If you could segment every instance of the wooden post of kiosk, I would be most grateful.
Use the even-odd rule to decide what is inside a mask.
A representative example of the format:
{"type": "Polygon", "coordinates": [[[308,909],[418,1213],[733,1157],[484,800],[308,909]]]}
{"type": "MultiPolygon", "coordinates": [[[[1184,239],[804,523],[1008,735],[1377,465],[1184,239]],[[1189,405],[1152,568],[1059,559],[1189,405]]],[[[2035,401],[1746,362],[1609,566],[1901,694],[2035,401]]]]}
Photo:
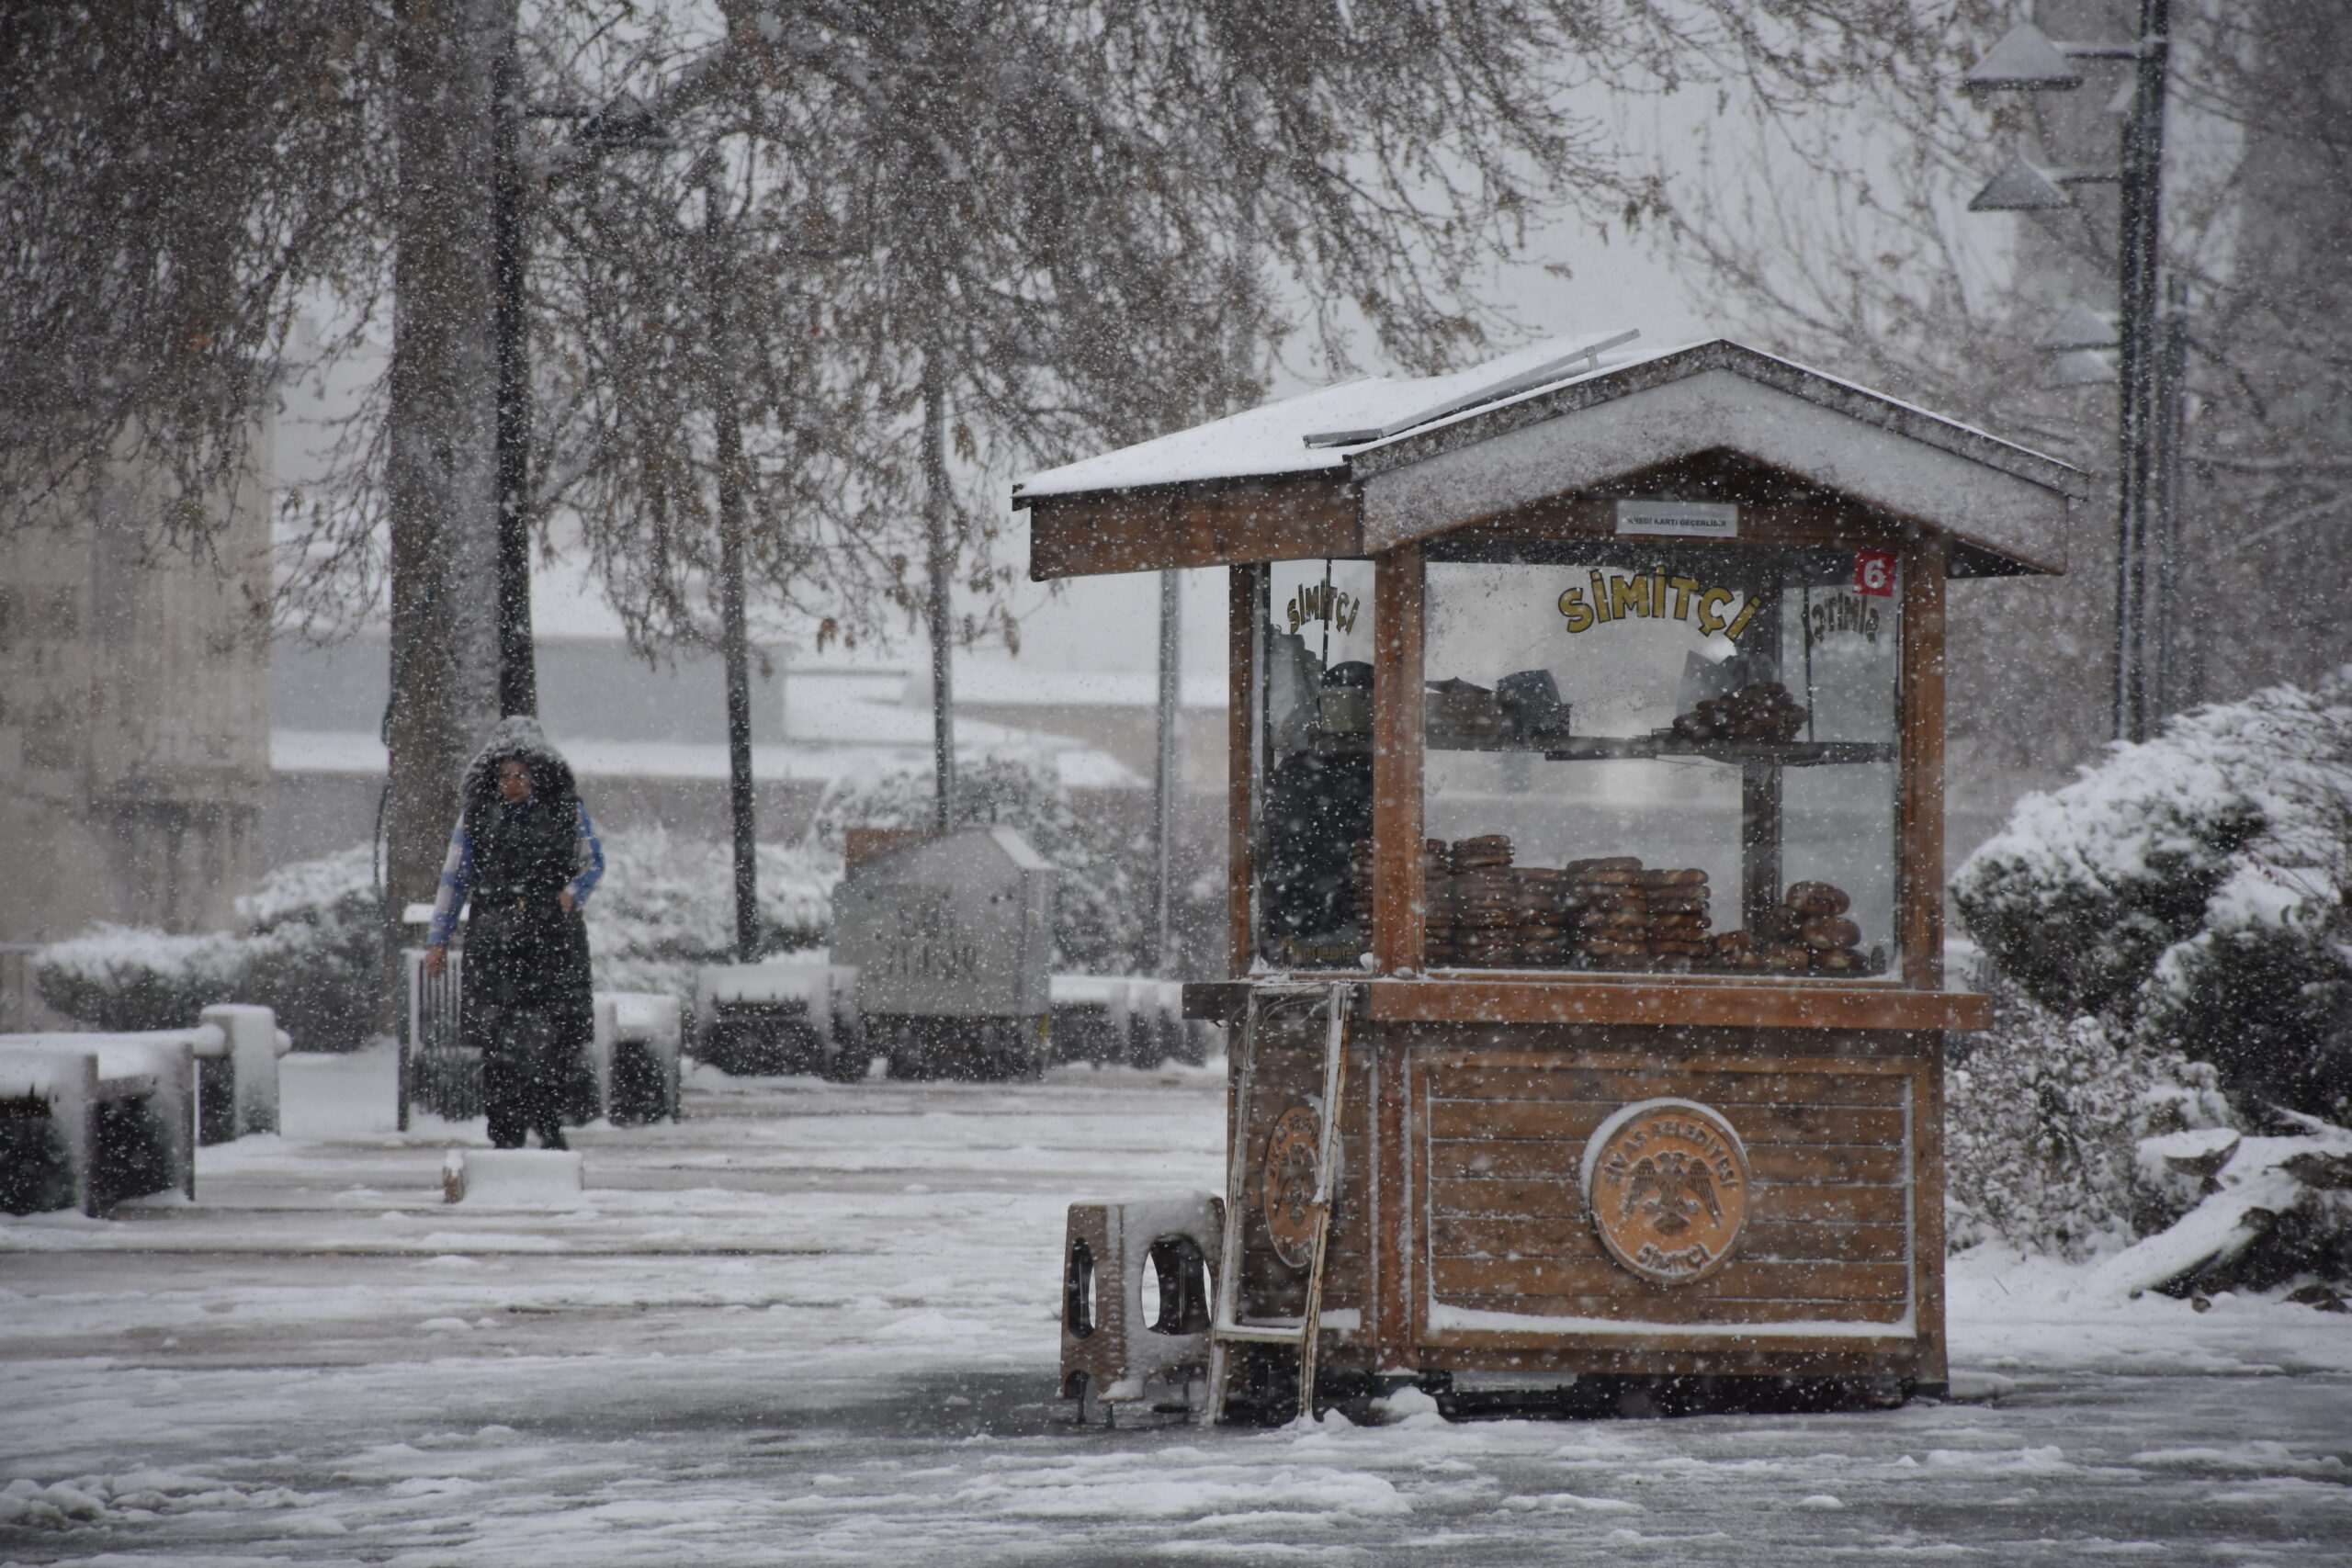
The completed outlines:
{"type": "Polygon", "coordinates": [[[1196,1411],[1287,1418],[1299,1405],[1417,1381],[1462,1409],[1484,1401],[1749,1403],[1883,1401],[1943,1383],[1941,1083],[1944,1034],[1989,1022],[1986,998],[1944,990],[1941,965],[1944,581],[2059,570],[2078,475],[2064,464],[1726,341],[1609,356],[1619,337],[1541,348],[1452,378],[1351,383],[1026,479],[1034,578],[1226,565],[1231,579],[1230,977],[1186,987],[1186,1010],[1228,1026],[1230,1163],[1207,1322],[1159,1325],[1200,1346],[1180,1368],[1196,1411]]]}

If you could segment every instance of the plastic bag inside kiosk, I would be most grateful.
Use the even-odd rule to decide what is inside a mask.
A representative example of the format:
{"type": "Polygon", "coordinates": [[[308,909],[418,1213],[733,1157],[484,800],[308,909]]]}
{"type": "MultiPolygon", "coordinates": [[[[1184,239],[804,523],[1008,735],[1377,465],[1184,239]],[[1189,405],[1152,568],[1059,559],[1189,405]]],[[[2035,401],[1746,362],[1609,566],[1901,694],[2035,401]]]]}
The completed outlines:
{"type": "Polygon", "coordinates": [[[1636,355],[1596,339],[1582,355],[1555,344],[1452,378],[1350,383],[1037,476],[1023,483],[1036,578],[1216,564],[1231,569],[1230,940],[1222,978],[1187,985],[1186,1010],[1227,1027],[1228,1153],[1219,1189],[1188,1203],[1074,1205],[1065,1256],[1062,1393],[1090,1415],[1277,1418],[1418,1383],[1451,1412],[1885,1403],[1943,1382],[1941,1097],[1945,1033],[1989,1022],[1985,998],[1945,989],[1941,969],[1943,590],[1948,578],[2061,570],[2066,510],[2083,485],[2065,465],[1724,341],[1636,355]]]}

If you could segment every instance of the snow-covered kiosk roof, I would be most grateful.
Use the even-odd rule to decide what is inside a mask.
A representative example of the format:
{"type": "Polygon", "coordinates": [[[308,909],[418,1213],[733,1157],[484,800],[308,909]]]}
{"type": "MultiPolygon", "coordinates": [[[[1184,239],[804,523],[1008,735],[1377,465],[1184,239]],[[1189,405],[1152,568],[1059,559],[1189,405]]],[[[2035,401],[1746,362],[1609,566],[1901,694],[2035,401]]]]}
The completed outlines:
{"type": "Polygon", "coordinates": [[[1677,500],[1771,498],[1948,536],[1951,576],[2064,571],[2068,506],[2087,492],[2083,474],[2067,464],[1831,376],[1722,338],[1646,351],[1627,349],[1632,332],[1554,340],[1462,372],[1420,378],[1371,378],[1336,385],[1040,473],[1015,483],[1013,504],[1032,511],[1032,578],[1372,554],[1471,525],[1500,523],[1562,501],[1673,491],[1677,500]]]}

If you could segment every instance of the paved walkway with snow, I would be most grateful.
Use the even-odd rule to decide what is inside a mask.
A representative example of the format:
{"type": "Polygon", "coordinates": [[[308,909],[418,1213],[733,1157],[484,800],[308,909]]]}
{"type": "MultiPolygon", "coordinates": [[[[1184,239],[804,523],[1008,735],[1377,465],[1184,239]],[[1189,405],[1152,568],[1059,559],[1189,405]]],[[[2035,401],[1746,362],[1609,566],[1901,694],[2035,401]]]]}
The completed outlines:
{"type": "Polygon", "coordinates": [[[1431,1414],[1363,1429],[1333,1418],[1314,1431],[1074,1431],[1052,1399],[1060,1219],[1072,1198],[1178,1192],[1215,1185],[1223,1133],[1216,1073],[1069,1069],[1021,1088],[693,1079],[680,1125],[582,1134],[589,1207],[565,1215],[479,1213],[440,1203],[441,1150],[481,1142],[478,1126],[392,1131],[387,1058],[288,1058],[287,1134],[203,1152],[197,1205],[151,1202],[103,1223],[62,1215],[0,1225],[0,1562],[518,1563],[1125,1563],[1160,1558],[1250,1562],[1761,1564],[1917,1554],[2007,1564],[2352,1562],[2352,1319],[2272,1302],[2091,1301],[2067,1295],[2079,1271],[1984,1256],[1955,1267],[1952,1333],[1965,1402],[1859,1416],[1446,1424],[1431,1414]]]}

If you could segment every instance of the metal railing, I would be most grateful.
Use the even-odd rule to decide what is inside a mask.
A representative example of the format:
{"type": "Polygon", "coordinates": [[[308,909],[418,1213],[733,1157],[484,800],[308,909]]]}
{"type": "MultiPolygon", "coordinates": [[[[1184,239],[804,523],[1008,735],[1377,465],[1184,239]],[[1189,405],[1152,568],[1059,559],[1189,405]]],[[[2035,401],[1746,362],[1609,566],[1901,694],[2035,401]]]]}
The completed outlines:
{"type": "Polygon", "coordinates": [[[424,949],[404,951],[408,1002],[406,1026],[400,1042],[398,1127],[407,1131],[412,1105],[448,1120],[465,1120],[482,1113],[481,1055],[460,1043],[462,952],[449,951],[446,969],[438,978],[425,975],[424,949]]]}

